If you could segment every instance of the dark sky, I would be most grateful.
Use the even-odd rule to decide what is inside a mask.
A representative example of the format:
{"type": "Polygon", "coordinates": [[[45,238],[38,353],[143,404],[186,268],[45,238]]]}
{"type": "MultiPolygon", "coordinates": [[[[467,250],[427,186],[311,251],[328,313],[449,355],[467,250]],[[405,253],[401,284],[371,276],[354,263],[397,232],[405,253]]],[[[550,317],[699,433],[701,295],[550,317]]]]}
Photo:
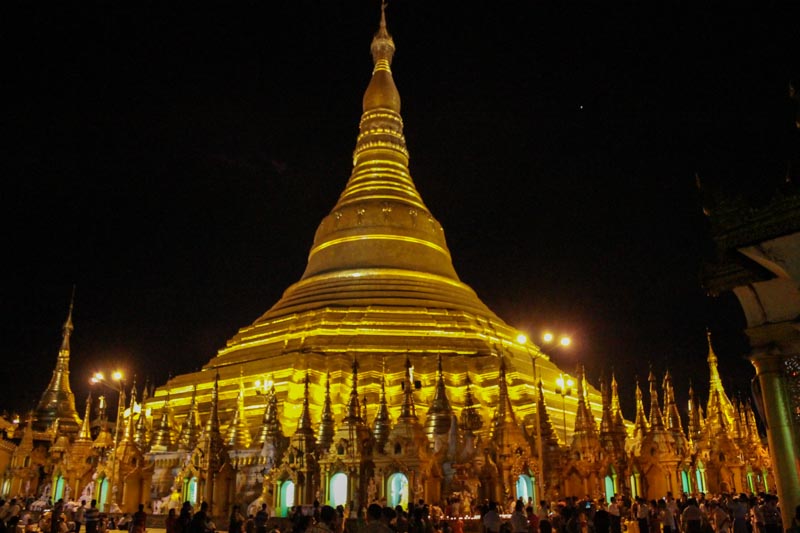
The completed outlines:
{"type": "MultiPolygon", "coordinates": [[[[316,226],[335,203],[349,176],[362,96],[371,72],[369,44],[378,22],[378,1],[286,2],[259,10],[146,7],[82,9],[64,6],[6,12],[3,21],[4,109],[2,243],[5,267],[1,340],[3,409],[27,409],[35,404],[54,366],[72,285],[77,284],[71,381],[82,406],[90,371],[120,366],[157,382],[204,365],[231,335],[266,311],[303,271],[316,226]]],[[[533,335],[547,327],[573,335],[575,347],[552,357],[568,371],[583,362],[596,386],[600,369],[616,368],[627,418],[632,418],[634,377],[671,369],[682,401],[691,378],[702,396],[707,388],[705,328],[712,319],[699,276],[701,261],[712,249],[695,185],[696,172],[711,187],[726,194],[771,189],[782,180],[791,120],[787,91],[798,66],[796,14],[777,7],[742,10],[655,9],[603,3],[525,2],[468,3],[393,0],[386,15],[398,49],[392,69],[402,98],[412,175],[425,202],[444,227],[457,272],[501,318],[533,335]]],[[[737,335],[720,334],[718,351],[728,392],[744,391],[753,372],[737,335]]]]}

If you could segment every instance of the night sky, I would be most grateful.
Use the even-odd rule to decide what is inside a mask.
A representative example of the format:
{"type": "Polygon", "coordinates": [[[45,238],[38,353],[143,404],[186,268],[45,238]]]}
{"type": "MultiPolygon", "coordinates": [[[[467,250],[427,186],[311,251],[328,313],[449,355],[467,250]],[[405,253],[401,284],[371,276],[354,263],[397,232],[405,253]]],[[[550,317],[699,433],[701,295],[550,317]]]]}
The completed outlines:
{"type": "MultiPolygon", "coordinates": [[[[4,266],[0,343],[2,410],[33,408],[54,367],[73,284],[77,285],[72,344],[72,382],[81,412],[91,371],[117,367],[162,385],[169,376],[200,368],[238,330],[265,312],[302,273],[316,226],[334,205],[349,176],[364,91],[371,73],[370,41],[379,21],[378,1],[285,2],[259,10],[140,8],[75,9],[68,6],[9,11],[3,16],[4,109],[2,243],[4,266]]],[[[753,198],[778,186],[784,177],[793,117],[787,88],[800,66],[796,14],[776,7],[742,10],[648,9],[604,3],[522,2],[471,3],[393,0],[386,13],[397,48],[392,69],[402,100],[412,176],[425,202],[444,228],[457,272],[502,319],[534,336],[546,328],[572,335],[574,347],[552,356],[566,371],[584,363],[595,386],[601,369],[617,371],[626,418],[633,418],[634,375],[645,387],[650,364],[659,376],[669,367],[683,403],[691,379],[705,402],[707,380],[705,327],[719,320],[700,283],[700,267],[713,249],[694,178],[697,173],[710,191],[753,198]]],[[[747,393],[753,369],[743,356],[746,345],[734,327],[720,328],[717,346],[723,380],[730,394],[747,393]]]]}

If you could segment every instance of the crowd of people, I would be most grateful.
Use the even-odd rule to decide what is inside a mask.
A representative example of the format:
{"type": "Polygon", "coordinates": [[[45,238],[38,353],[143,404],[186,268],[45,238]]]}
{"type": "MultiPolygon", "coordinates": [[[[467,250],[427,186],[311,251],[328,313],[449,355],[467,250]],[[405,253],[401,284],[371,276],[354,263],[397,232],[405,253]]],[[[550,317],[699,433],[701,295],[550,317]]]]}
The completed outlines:
{"type": "MultiPolygon", "coordinates": [[[[286,520],[273,521],[267,504],[253,505],[244,512],[237,504],[232,507],[226,530],[230,533],[465,533],[465,528],[473,533],[782,533],[787,530],[793,533],[800,533],[800,505],[796,508],[791,524],[783,524],[777,497],[769,494],[751,495],[722,494],[715,497],[681,495],[677,500],[669,492],[663,499],[651,500],[614,495],[608,504],[603,500],[568,498],[555,503],[525,501],[511,499],[503,505],[489,500],[466,509],[456,497],[439,504],[411,503],[405,508],[400,505],[393,507],[376,502],[366,507],[320,505],[292,507],[286,520]]],[[[105,533],[114,529],[137,533],[146,533],[147,515],[142,504],[136,512],[114,518],[98,510],[96,501],[70,506],[59,500],[36,520],[21,500],[12,498],[8,501],[0,500],[0,533],[84,533],[105,533]]],[[[180,510],[170,509],[165,521],[166,533],[216,533],[217,527],[209,513],[207,503],[201,502],[196,509],[187,501],[180,510]]]]}

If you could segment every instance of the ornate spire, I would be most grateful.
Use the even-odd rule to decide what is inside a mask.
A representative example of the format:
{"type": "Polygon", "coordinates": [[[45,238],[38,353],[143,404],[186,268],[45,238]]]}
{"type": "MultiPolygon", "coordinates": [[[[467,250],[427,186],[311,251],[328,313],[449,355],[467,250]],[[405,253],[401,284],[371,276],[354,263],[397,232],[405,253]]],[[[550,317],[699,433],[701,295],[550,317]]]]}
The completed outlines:
{"type": "Polygon", "coordinates": [[[76,433],[82,424],[75,406],[75,398],[69,382],[70,338],[74,329],[72,318],[75,291],[73,286],[72,296],[67,317],[62,329],[62,342],[58,354],[56,365],[49,383],[42,395],[35,412],[35,426],[41,430],[51,426],[53,422],[57,419],[62,430],[71,433],[76,433]]]}
{"type": "Polygon", "coordinates": [[[655,376],[651,368],[648,377],[651,404],[650,409],[649,426],[653,429],[664,430],[664,425],[663,416],[659,405],[657,385],[655,376]]]}
{"type": "Polygon", "coordinates": [[[547,444],[549,448],[556,450],[558,447],[558,436],[554,428],[547,409],[542,381],[539,378],[538,387],[538,396],[537,413],[539,417],[540,425],[540,430],[542,435],[543,445],[547,444]]]}
{"type": "Polygon", "coordinates": [[[163,404],[159,426],[152,440],[151,449],[155,451],[166,451],[172,449],[172,438],[169,417],[169,408],[170,394],[168,392],[163,404]]]}
{"type": "Polygon", "coordinates": [[[381,390],[378,410],[375,417],[373,425],[373,434],[376,444],[376,449],[378,453],[382,453],[388,440],[391,429],[391,424],[385,390],[385,372],[381,377],[381,390]]]}
{"type": "Polygon", "coordinates": [[[316,447],[316,440],[311,420],[309,404],[309,374],[307,370],[304,385],[304,394],[302,407],[302,411],[298,420],[297,428],[291,439],[292,446],[301,453],[308,454],[312,452],[316,447]]]}
{"type": "Polygon", "coordinates": [[[761,440],[754,412],[749,401],[744,404],[744,406],[747,430],[747,434],[748,440],[751,445],[761,445],[761,440]]]}
{"type": "Polygon", "coordinates": [[[237,397],[237,407],[232,420],[228,428],[226,439],[226,443],[229,447],[237,449],[245,449],[249,448],[252,442],[252,437],[249,430],[246,419],[244,396],[245,392],[242,377],[240,374],[239,387],[239,391],[237,397]]]}
{"type": "Polygon", "coordinates": [[[125,422],[126,424],[124,437],[124,441],[130,443],[134,441],[134,417],[136,401],[136,384],[135,377],[132,385],[128,413],[129,411],[129,416],[125,422]]]}
{"type": "Polygon", "coordinates": [[[412,379],[412,368],[409,357],[407,355],[405,365],[405,370],[403,386],[403,401],[400,418],[401,420],[412,419],[417,420],[413,395],[413,389],[414,385],[412,379]]]}
{"type": "Polygon", "coordinates": [[[358,392],[358,361],[354,358],[351,365],[352,373],[352,384],[345,421],[347,422],[354,423],[361,422],[358,392]]]}
{"type": "Polygon", "coordinates": [[[670,431],[676,436],[684,436],[680,415],[675,398],[674,388],[672,383],[672,379],[668,369],[664,377],[662,386],[664,397],[664,404],[666,413],[665,422],[665,428],[670,431]]]}
{"type": "Polygon", "coordinates": [[[425,431],[429,441],[433,443],[437,435],[447,435],[450,429],[451,421],[453,413],[446,392],[446,388],[444,380],[441,353],[438,358],[437,382],[433,400],[431,405],[427,413],[425,424],[425,431]]]}
{"type": "Polygon", "coordinates": [[[641,439],[649,431],[649,426],[643,405],[642,392],[637,377],[636,388],[636,417],[634,423],[634,438],[641,439]]]}
{"type": "Polygon", "coordinates": [[[612,372],[611,391],[611,409],[614,426],[620,428],[624,431],[626,431],[624,418],[621,411],[620,398],[619,400],[618,384],[614,374],[612,372]]]}
{"type": "Polygon", "coordinates": [[[717,412],[721,412],[728,426],[732,426],[734,419],[734,411],[733,406],[725,391],[719,374],[718,365],[718,359],[713,349],[710,330],[707,330],[708,354],[707,359],[709,367],[710,378],[709,383],[709,397],[706,412],[708,418],[717,418],[717,412]]]}
{"type": "Polygon", "coordinates": [[[178,450],[187,451],[193,450],[198,441],[200,435],[201,425],[196,397],[197,391],[197,385],[195,384],[193,389],[189,411],[182,424],[178,438],[177,443],[178,450]]]}
{"type": "Polygon", "coordinates": [[[689,438],[694,442],[699,441],[704,427],[704,422],[702,408],[697,400],[692,386],[690,384],[689,393],[689,415],[688,428],[689,438]]]}
{"type": "Polygon", "coordinates": [[[471,381],[467,372],[466,383],[466,387],[464,399],[464,406],[460,415],[460,425],[462,430],[467,433],[472,433],[481,429],[483,425],[483,420],[479,411],[479,406],[475,400],[471,388],[471,381]]]}
{"type": "Polygon", "coordinates": [[[611,396],[609,388],[604,377],[601,375],[600,382],[600,386],[602,405],[602,414],[600,428],[600,433],[601,439],[612,432],[613,425],[613,419],[611,407],[611,396]]]}
{"type": "Polygon", "coordinates": [[[91,432],[90,428],[91,416],[91,404],[92,400],[90,392],[86,400],[85,415],[80,429],[78,434],[76,438],[76,442],[81,441],[87,441],[91,442],[91,432]]]}
{"type": "Polygon", "coordinates": [[[219,374],[217,371],[215,378],[211,394],[210,414],[204,430],[202,448],[204,452],[203,460],[208,471],[215,473],[218,472],[224,461],[224,443],[220,432],[219,409],[219,374]]]}
{"type": "Polygon", "coordinates": [[[277,447],[284,441],[284,437],[280,420],[278,415],[277,400],[274,385],[272,385],[267,392],[267,399],[259,435],[257,443],[262,446],[266,443],[270,443],[277,447]]]}
{"type": "Polygon", "coordinates": [[[333,441],[333,437],[335,433],[335,420],[332,409],[331,393],[330,392],[331,378],[329,370],[326,376],[326,384],[325,395],[320,424],[318,431],[317,442],[317,448],[322,454],[327,453],[333,441]]]}
{"type": "Polygon", "coordinates": [[[391,64],[395,49],[394,42],[387,29],[385,9],[382,9],[380,24],[370,46],[374,65],[371,79],[363,97],[360,129],[353,155],[353,170],[346,187],[332,211],[319,225],[303,280],[335,270],[346,271],[379,267],[425,272],[457,280],[441,227],[428,210],[415,187],[408,168],[409,156],[403,132],[400,95],[393,79],[391,64]]]}
{"type": "Polygon", "coordinates": [[[313,428],[311,420],[309,405],[309,374],[307,370],[306,373],[304,383],[304,394],[301,414],[298,423],[297,431],[300,432],[308,433],[313,436],[313,428]]]}
{"type": "Polygon", "coordinates": [[[584,366],[580,365],[579,372],[577,379],[577,406],[573,440],[576,434],[584,435],[588,437],[595,436],[597,431],[595,421],[587,400],[587,387],[584,366]]]}

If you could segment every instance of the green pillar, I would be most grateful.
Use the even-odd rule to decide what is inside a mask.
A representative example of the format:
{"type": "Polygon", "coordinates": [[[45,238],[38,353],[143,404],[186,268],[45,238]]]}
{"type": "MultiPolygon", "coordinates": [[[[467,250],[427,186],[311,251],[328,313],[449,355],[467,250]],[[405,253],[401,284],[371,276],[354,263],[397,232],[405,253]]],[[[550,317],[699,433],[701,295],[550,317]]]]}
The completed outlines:
{"type": "Polygon", "coordinates": [[[796,506],[800,504],[800,443],[797,432],[793,426],[793,415],[784,382],[782,358],[780,352],[775,349],[753,352],[750,359],[755,368],[759,380],[768,430],[769,451],[772,462],[782,514],[784,529],[789,529],[796,506]]]}

